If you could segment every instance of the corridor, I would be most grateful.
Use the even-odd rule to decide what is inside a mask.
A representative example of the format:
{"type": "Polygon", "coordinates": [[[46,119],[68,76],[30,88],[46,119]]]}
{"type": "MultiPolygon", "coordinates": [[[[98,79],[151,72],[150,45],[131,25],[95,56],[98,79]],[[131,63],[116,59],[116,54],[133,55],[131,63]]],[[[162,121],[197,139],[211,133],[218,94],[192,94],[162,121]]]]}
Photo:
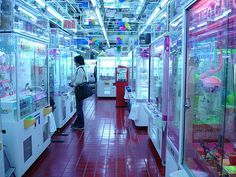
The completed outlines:
{"type": "Polygon", "coordinates": [[[147,128],[136,128],[131,120],[128,119],[128,108],[116,108],[114,99],[96,99],[94,96],[84,101],[85,127],[84,131],[72,131],[70,127],[71,121],[69,122],[61,132],[69,135],[67,136],[52,136],[53,141],[59,140],[64,142],[52,142],[49,147],[40,157],[31,168],[27,171],[23,177],[104,177],[160,177],[164,176],[164,167],[162,167],[161,162],[147,134],[147,128]]]}

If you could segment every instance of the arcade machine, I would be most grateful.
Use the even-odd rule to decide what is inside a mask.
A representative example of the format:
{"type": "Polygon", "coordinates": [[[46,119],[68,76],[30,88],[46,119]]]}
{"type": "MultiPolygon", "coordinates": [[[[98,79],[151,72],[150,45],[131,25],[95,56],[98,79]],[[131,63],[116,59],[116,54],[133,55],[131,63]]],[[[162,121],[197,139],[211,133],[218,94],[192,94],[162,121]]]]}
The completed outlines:
{"type": "Polygon", "coordinates": [[[39,156],[48,146],[51,141],[49,130],[49,121],[48,117],[45,113],[45,111],[49,105],[48,80],[48,48],[49,38],[47,30],[48,28],[48,20],[44,19],[37,10],[24,1],[12,0],[2,0],[1,11],[0,40],[0,87],[1,109],[4,110],[1,114],[2,118],[2,128],[6,131],[3,135],[3,142],[6,147],[5,151],[11,165],[15,167],[15,175],[18,177],[22,176],[25,172],[35,161],[39,156]]]}
{"type": "Polygon", "coordinates": [[[126,105],[126,103],[124,97],[125,91],[125,87],[128,86],[129,82],[128,84],[129,78],[129,68],[124,66],[118,66],[116,69],[116,84],[115,82],[116,88],[116,106],[119,107],[125,107],[126,105]]]}
{"type": "Polygon", "coordinates": [[[235,14],[236,16],[235,4],[230,1],[222,1],[220,2],[212,0],[198,0],[186,9],[186,56],[187,67],[186,70],[185,117],[185,126],[183,160],[183,166],[185,171],[191,176],[227,176],[231,177],[236,176],[236,156],[235,152],[236,148],[236,102],[235,95],[236,91],[235,66],[235,56],[236,38],[235,29],[235,14]],[[206,9],[212,13],[206,13],[206,9]]]}

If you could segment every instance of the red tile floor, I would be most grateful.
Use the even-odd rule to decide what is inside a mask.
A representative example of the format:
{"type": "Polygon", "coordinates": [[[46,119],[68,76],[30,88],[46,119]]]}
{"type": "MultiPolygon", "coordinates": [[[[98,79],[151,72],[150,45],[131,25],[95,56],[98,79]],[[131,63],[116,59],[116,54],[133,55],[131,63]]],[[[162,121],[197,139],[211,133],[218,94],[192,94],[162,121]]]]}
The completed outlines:
{"type": "Polygon", "coordinates": [[[62,143],[52,143],[26,173],[23,177],[160,177],[164,177],[164,169],[161,164],[161,162],[147,134],[147,128],[137,128],[132,121],[128,119],[128,108],[116,108],[114,99],[97,99],[93,97],[84,101],[85,127],[84,131],[72,131],[70,128],[71,120],[61,132],[67,133],[69,136],[54,136],[51,138],[65,141],[62,143]]]}

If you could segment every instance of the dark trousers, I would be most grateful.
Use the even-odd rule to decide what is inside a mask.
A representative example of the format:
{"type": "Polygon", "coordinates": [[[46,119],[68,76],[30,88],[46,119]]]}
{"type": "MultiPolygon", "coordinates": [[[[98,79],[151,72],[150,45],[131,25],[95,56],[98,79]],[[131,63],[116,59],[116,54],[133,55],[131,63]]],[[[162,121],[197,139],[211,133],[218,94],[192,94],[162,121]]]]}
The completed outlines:
{"type": "Polygon", "coordinates": [[[75,94],[76,102],[76,111],[77,117],[74,123],[74,125],[80,127],[84,127],[84,120],[83,105],[83,100],[78,100],[78,98],[75,94]]]}

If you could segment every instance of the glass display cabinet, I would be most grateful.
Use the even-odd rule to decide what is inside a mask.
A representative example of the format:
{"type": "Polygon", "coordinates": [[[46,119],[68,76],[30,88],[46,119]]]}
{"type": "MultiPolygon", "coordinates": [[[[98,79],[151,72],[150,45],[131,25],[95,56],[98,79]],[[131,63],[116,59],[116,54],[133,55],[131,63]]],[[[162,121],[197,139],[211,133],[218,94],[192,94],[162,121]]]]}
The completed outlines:
{"type": "Polygon", "coordinates": [[[162,160],[162,163],[165,164],[165,160],[166,138],[166,125],[167,117],[168,85],[168,71],[169,65],[168,67],[169,59],[168,61],[169,47],[169,36],[162,36],[157,39],[151,45],[150,50],[150,80],[149,91],[150,89],[149,98],[149,102],[145,106],[148,113],[149,122],[148,127],[148,132],[151,139],[156,149],[162,160]]]}
{"type": "Polygon", "coordinates": [[[235,53],[235,4],[230,1],[222,1],[221,5],[217,1],[209,0],[200,0],[195,3],[186,10],[187,32],[187,58],[186,78],[185,111],[184,157],[184,166],[189,175],[194,176],[224,176],[231,177],[236,176],[236,113],[235,88],[236,84],[235,73],[235,53]],[[206,13],[206,11],[212,13],[206,13]]]}
{"type": "Polygon", "coordinates": [[[116,97],[116,86],[114,85],[115,83],[115,72],[116,62],[116,58],[114,57],[98,56],[97,61],[97,97],[116,97]]]}
{"type": "Polygon", "coordinates": [[[141,101],[144,102],[148,100],[148,95],[149,77],[149,47],[138,47],[137,52],[135,55],[136,65],[136,72],[135,70],[136,75],[135,92],[135,97],[137,101],[141,101]]]}
{"type": "Polygon", "coordinates": [[[166,176],[173,172],[179,170],[179,163],[181,158],[181,154],[180,150],[182,146],[180,148],[180,142],[182,138],[181,134],[183,127],[181,122],[183,122],[182,118],[183,112],[183,97],[184,91],[183,93],[184,70],[183,53],[182,46],[183,26],[182,28],[183,23],[182,18],[183,20],[182,14],[170,22],[169,34],[170,40],[169,66],[169,75],[168,100],[167,135],[166,161],[166,176]]]}
{"type": "Polygon", "coordinates": [[[136,126],[147,126],[148,124],[148,120],[144,107],[145,104],[148,100],[149,70],[149,47],[147,46],[139,46],[134,50],[133,59],[133,69],[132,76],[133,74],[132,85],[132,90],[133,94],[130,96],[132,97],[131,102],[131,112],[135,112],[135,116],[131,119],[133,119],[136,126]]]}
{"type": "Polygon", "coordinates": [[[51,140],[49,130],[48,114],[44,114],[44,110],[49,106],[48,79],[48,44],[49,40],[48,35],[48,20],[44,19],[38,11],[30,5],[24,1],[2,0],[1,8],[0,39],[0,90],[1,108],[2,126],[6,132],[3,136],[3,142],[7,148],[5,149],[11,165],[15,167],[15,176],[22,176],[24,173],[33,163],[46,148],[49,144],[51,140]]]}
{"type": "Polygon", "coordinates": [[[165,8],[164,6],[153,21],[151,27],[151,36],[152,42],[157,38],[160,36],[164,35],[167,31],[168,21],[167,22],[168,16],[167,12],[167,8],[165,5],[165,8]]]}
{"type": "Polygon", "coordinates": [[[49,59],[52,63],[50,71],[51,71],[50,76],[53,76],[50,81],[50,84],[53,88],[53,92],[51,92],[51,100],[54,100],[56,108],[54,112],[56,124],[57,128],[62,128],[70,118],[74,115],[75,111],[74,95],[71,94],[72,90],[72,89],[69,85],[73,71],[74,67],[72,52],[69,47],[65,47],[66,43],[68,43],[67,40],[69,40],[68,34],[67,34],[59,29],[55,28],[53,28],[52,30],[51,28],[50,40],[49,59]]]}

